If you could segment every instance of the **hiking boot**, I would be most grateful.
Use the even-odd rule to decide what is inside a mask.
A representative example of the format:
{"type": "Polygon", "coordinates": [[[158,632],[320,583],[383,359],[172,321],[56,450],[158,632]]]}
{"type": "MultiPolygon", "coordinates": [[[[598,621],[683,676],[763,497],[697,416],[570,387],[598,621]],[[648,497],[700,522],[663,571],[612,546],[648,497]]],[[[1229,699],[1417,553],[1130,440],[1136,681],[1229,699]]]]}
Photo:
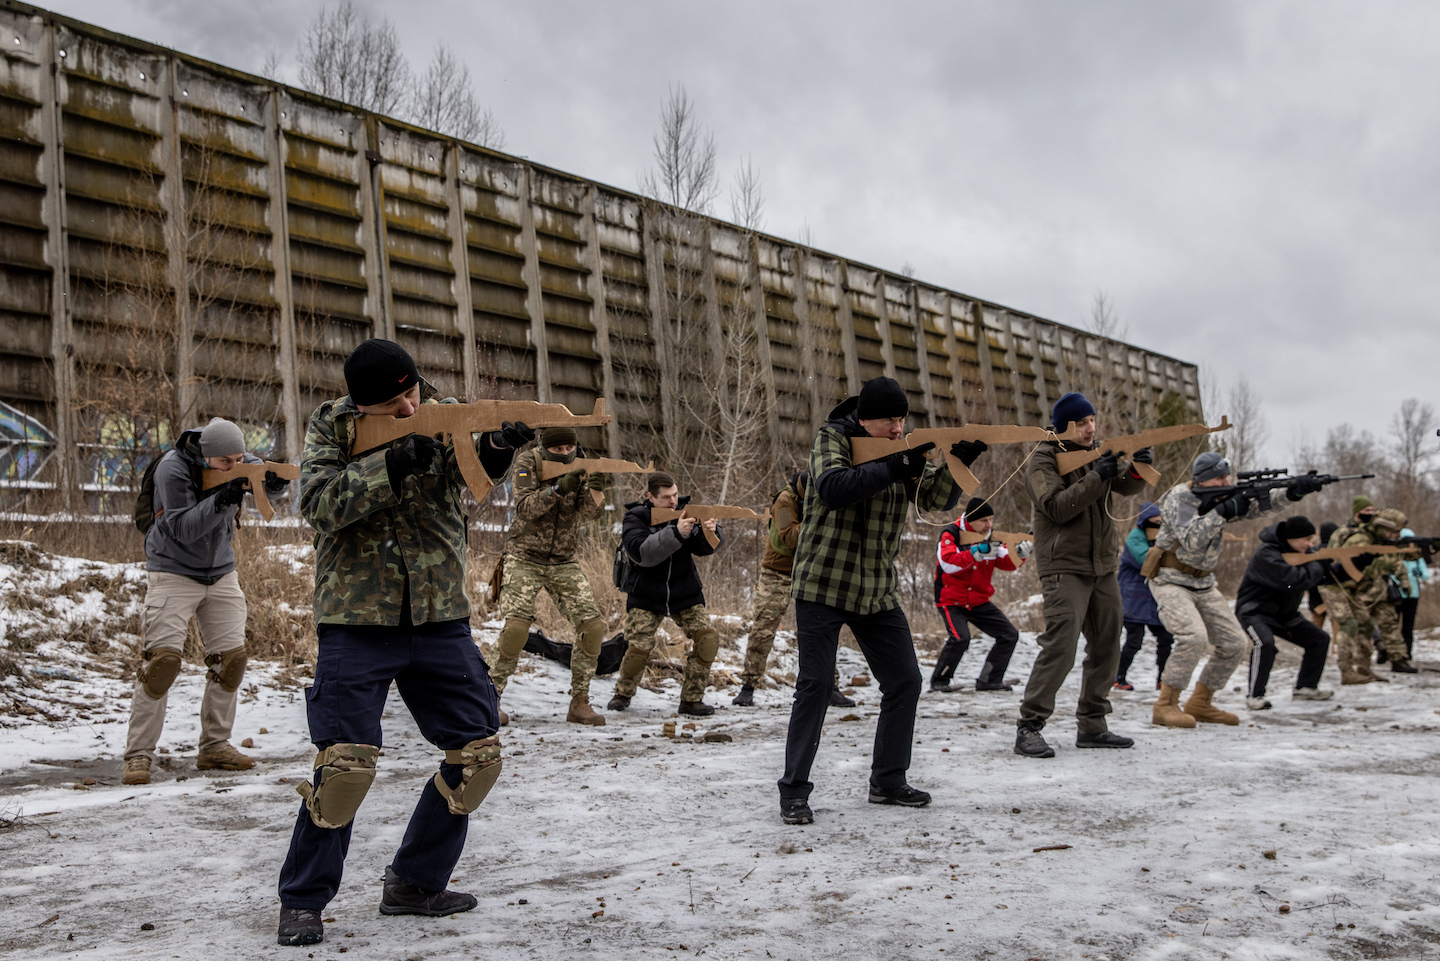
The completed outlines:
{"type": "Polygon", "coordinates": [[[1333,690],[1312,688],[1295,688],[1292,694],[1292,699],[1301,700],[1311,700],[1316,701],[1327,700],[1333,697],[1333,690]]]}
{"type": "Polygon", "coordinates": [[[881,788],[871,784],[868,797],[869,803],[875,804],[896,805],[911,807],[923,807],[931,803],[932,798],[929,793],[916,789],[906,783],[894,788],[881,788]]]}
{"type": "Polygon", "coordinates": [[[929,689],[932,693],[957,693],[959,689],[952,686],[949,682],[932,680],[929,689]]]}
{"type": "Polygon", "coordinates": [[[1031,725],[1019,725],[1017,729],[1017,735],[1014,749],[1014,753],[1029,757],[1040,758],[1051,758],[1055,756],[1054,750],[1050,747],[1041,734],[1039,728],[1031,725]]]}
{"type": "Polygon", "coordinates": [[[390,866],[386,866],[380,913],[387,915],[398,915],[407,914],[440,917],[468,911],[476,907],[478,901],[473,895],[452,891],[427,892],[415,885],[400,880],[390,866]]]}
{"type": "Polygon", "coordinates": [[[1262,696],[1257,697],[1251,696],[1247,696],[1246,701],[1246,705],[1249,710],[1255,711],[1268,710],[1272,708],[1272,703],[1262,696]]]}
{"type": "Polygon", "coordinates": [[[1376,676],[1364,674],[1360,672],[1351,670],[1349,671],[1342,670],[1341,675],[1341,685],[1358,685],[1371,683],[1380,679],[1376,676]]]}
{"type": "Polygon", "coordinates": [[[607,703],[606,709],[610,711],[624,711],[629,707],[632,697],[615,694],[607,703]]]}
{"type": "Polygon", "coordinates": [[[974,691],[979,692],[998,691],[1009,692],[1013,692],[1013,687],[1001,681],[994,681],[976,680],[974,687],[974,691]]]}
{"type": "Polygon", "coordinates": [[[589,703],[588,694],[576,694],[572,698],[566,719],[569,722],[592,726],[604,726],[606,722],[605,717],[593,709],[589,703]]]}
{"type": "Polygon", "coordinates": [[[1123,678],[1116,681],[1113,685],[1114,689],[1125,691],[1133,691],[1135,687],[1123,678]]]}
{"type": "Polygon", "coordinates": [[[838,687],[833,687],[829,696],[829,706],[842,707],[852,707],[856,706],[856,701],[842,693],[838,687]]]}
{"type": "Polygon", "coordinates": [[[749,685],[744,685],[732,700],[732,705],[737,706],[754,706],[754,688],[749,685]]]}
{"type": "Polygon", "coordinates": [[[243,754],[226,741],[209,748],[197,756],[196,767],[200,770],[229,770],[233,771],[246,770],[254,767],[256,759],[243,754]]]}
{"type": "Polygon", "coordinates": [[[686,701],[682,700],[677,711],[681,714],[704,717],[711,715],[715,712],[715,708],[707,704],[703,700],[691,701],[686,701]]]}
{"type": "Polygon", "coordinates": [[[1160,694],[1152,709],[1152,725],[1158,725],[1180,729],[1187,729],[1196,727],[1196,719],[1180,710],[1178,705],[1179,691],[1162,683],[1160,694]]]}
{"type": "Polygon", "coordinates": [[[1373,682],[1389,683],[1389,679],[1381,676],[1375,673],[1370,665],[1362,663],[1356,669],[1359,674],[1368,678],[1373,682]]]}
{"type": "Polygon", "coordinates": [[[323,939],[323,925],[320,911],[307,909],[281,907],[277,935],[277,940],[280,945],[301,946],[320,943],[323,939]]]}
{"type": "Polygon", "coordinates": [[[1391,661],[1391,668],[1393,673],[1400,673],[1413,674],[1418,673],[1418,668],[1407,658],[1401,657],[1391,661]]]}
{"type": "Polygon", "coordinates": [[[791,825],[800,825],[813,823],[814,815],[808,804],[808,800],[803,798],[782,798],[780,802],[780,810],[783,823],[791,825]]]}
{"type": "Polygon", "coordinates": [[[1135,741],[1107,730],[1091,733],[1081,732],[1077,734],[1076,747],[1081,748],[1108,749],[1127,749],[1133,747],[1135,741]]]}
{"type": "Polygon", "coordinates": [[[1377,665],[1386,663],[1391,660],[1388,652],[1385,648],[1377,646],[1375,652],[1375,662],[1377,665]]]}
{"type": "Polygon", "coordinates": [[[125,758],[124,763],[124,772],[122,778],[122,784],[129,785],[149,784],[151,780],[151,771],[152,759],[146,755],[137,755],[125,758]]]}
{"type": "Polygon", "coordinates": [[[1223,711],[1213,706],[1212,699],[1215,692],[1202,683],[1198,683],[1183,708],[1184,713],[1201,722],[1223,724],[1233,726],[1239,725],[1239,717],[1232,713],[1223,711]]]}

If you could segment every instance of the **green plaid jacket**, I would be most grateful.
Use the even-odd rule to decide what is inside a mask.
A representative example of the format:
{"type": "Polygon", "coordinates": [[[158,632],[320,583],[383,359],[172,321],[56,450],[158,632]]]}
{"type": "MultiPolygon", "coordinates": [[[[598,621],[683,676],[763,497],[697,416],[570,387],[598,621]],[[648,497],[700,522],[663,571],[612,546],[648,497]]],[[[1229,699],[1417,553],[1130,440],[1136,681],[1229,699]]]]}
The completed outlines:
{"type": "Polygon", "coordinates": [[[854,466],[849,438],[865,435],[854,413],[859,398],[850,398],[830,413],[830,420],[819,432],[810,452],[808,467],[812,480],[805,492],[802,528],[795,551],[791,595],[796,599],[820,603],[861,616],[899,607],[898,576],[895,564],[911,501],[917,501],[922,511],[953,509],[960,492],[945,465],[928,465],[918,482],[893,482],[866,499],[844,508],[832,509],[821,498],[822,479],[827,471],[889,471],[883,461],[854,466]]]}

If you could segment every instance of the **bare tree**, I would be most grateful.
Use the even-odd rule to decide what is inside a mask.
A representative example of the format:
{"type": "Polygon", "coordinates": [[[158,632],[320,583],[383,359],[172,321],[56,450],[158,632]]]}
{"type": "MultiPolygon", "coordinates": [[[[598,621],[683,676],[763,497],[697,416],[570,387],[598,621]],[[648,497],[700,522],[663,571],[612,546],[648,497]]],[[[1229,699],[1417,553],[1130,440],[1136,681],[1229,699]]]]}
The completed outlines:
{"type": "Polygon", "coordinates": [[[797,241],[804,247],[814,248],[814,238],[813,231],[806,218],[802,223],[800,230],[797,237],[797,241]]]}
{"type": "Polygon", "coordinates": [[[283,82],[283,69],[281,55],[277,49],[271,48],[268,52],[259,72],[262,77],[278,82],[283,82]]]}
{"type": "Polygon", "coordinates": [[[1216,448],[1229,460],[1234,470],[1253,469],[1261,466],[1257,462],[1269,437],[1269,428],[1262,410],[1261,398],[1242,374],[1226,395],[1226,410],[1221,412],[1228,416],[1233,426],[1231,430],[1214,435],[1216,448]]]}
{"type": "Polygon", "coordinates": [[[676,207],[702,214],[707,213],[718,191],[715,140],[712,133],[700,126],[692,103],[682,85],[670,89],[661,111],[661,126],[652,139],[656,167],[641,175],[639,186],[642,193],[676,207]]]}
{"type": "Polygon", "coordinates": [[[1128,337],[1128,324],[1122,322],[1114,306],[1113,300],[1102,290],[1097,289],[1093,296],[1091,311],[1087,326],[1095,334],[1112,340],[1125,341],[1128,337]]]}
{"type": "Polygon", "coordinates": [[[900,273],[904,277],[908,279],[914,279],[917,272],[915,266],[907,260],[902,266],[900,273]]]}
{"type": "Polygon", "coordinates": [[[323,7],[300,38],[297,54],[300,84],[316,93],[383,114],[393,114],[404,105],[411,78],[411,68],[402,51],[393,23],[385,18],[377,25],[357,13],[352,0],[345,0],[335,8],[323,7]]]}
{"type": "Polygon", "coordinates": [[[765,202],[760,178],[753,167],[748,154],[736,171],[730,193],[731,218],[734,223],[748,231],[759,231],[763,229],[765,217],[764,212],[765,202]]]}
{"type": "Polygon", "coordinates": [[[1390,432],[1393,443],[1391,451],[1397,484],[1411,491],[1420,483],[1427,463],[1438,454],[1431,441],[1435,420],[1435,408],[1412,397],[1403,401],[1399,410],[1391,419],[1390,432]]]}
{"type": "Polygon", "coordinates": [[[505,142],[504,134],[492,112],[480,104],[475,93],[468,68],[456,58],[452,50],[444,44],[439,44],[426,70],[419,76],[410,107],[410,119],[420,126],[495,150],[503,149],[505,142]]]}

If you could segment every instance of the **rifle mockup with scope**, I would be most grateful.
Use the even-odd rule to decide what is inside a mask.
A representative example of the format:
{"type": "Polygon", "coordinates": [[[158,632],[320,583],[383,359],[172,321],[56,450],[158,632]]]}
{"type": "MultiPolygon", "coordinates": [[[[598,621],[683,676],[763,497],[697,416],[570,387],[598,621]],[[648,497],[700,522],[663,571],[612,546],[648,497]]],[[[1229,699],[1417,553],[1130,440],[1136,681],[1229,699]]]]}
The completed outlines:
{"type": "Polygon", "coordinates": [[[1271,491],[1282,489],[1289,490],[1304,482],[1305,486],[1313,486],[1316,481],[1322,487],[1337,482],[1373,478],[1373,473],[1339,476],[1319,473],[1313,470],[1301,475],[1289,475],[1287,468],[1242,471],[1237,474],[1238,484],[1210,487],[1194,486],[1191,491],[1201,500],[1197,513],[1204,515],[1228,499],[1238,496],[1247,496],[1264,504],[1268,502],[1271,491]]]}

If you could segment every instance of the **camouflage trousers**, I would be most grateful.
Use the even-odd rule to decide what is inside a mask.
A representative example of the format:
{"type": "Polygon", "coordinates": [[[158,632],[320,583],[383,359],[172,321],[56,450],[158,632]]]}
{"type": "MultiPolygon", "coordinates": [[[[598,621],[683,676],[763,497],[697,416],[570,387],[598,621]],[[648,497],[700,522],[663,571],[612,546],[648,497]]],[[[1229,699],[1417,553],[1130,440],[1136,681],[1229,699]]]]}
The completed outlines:
{"type": "MultiPolygon", "coordinates": [[[[506,555],[498,604],[504,618],[534,622],[537,597],[542,590],[547,591],[563,615],[578,631],[583,623],[601,617],[592,589],[578,564],[573,562],[550,565],[539,564],[506,555]]],[[[577,636],[571,655],[571,695],[587,694],[597,668],[597,657],[582,650],[577,636]]],[[[491,680],[501,693],[518,665],[519,657],[507,657],[502,654],[497,655],[491,671],[491,680]]]]}
{"type": "Polygon", "coordinates": [[[1343,677],[1356,673],[1373,673],[1374,649],[1372,639],[1377,628],[1387,651],[1405,651],[1398,614],[1395,607],[1388,600],[1388,592],[1384,580],[1375,578],[1359,592],[1329,584],[1319,586],[1335,631],[1335,646],[1337,662],[1343,677]]]}
{"type": "Polygon", "coordinates": [[[754,591],[754,604],[743,668],[740,678],[743,685],[755,688],[763,680],[768,657],[772,650],[776,633],[790,605],[791,574],[762,567],[754,591]]]}
{"type": "MultiPolygon", "coordinates": [[[[681,701],[702,701],[709,678],[710,668],[718,649],[718,636],[713,627],[706,607],[702,603],[675,613],[670,617],[692,642],[687,657],[681,691],[681,701]]],[[[633,697],[640,677],[657,642],[657,630],[666,615],[632,607],[626,612],[625,633],[628,647],[620,668],[614,690],[617,696],[633,697]]]]}
{"type": "Polygon", "coordinates": [[[1162,683],[1182,692],[1189,684],[1196,667],[1211,644],[1214,648],[1198,681],[1216,693],[1222,690],[1245,654],[1247,638],[1228,603],[1217,588],[1199,591],[1172,584],[1152,584],[1151,592],[1157,604],[1162,623],[1174,636],[1173,648],[1161,677],[1162,683]]]}

